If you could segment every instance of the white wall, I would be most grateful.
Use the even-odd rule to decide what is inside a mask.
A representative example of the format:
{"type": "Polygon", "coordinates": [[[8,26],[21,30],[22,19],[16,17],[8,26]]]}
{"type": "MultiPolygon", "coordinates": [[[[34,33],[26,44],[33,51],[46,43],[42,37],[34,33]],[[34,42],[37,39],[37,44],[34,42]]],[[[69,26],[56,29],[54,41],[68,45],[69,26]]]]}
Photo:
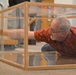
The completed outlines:
{"type": "Polygon", "coordinates": [[[73,0],[73,4],[76,4],[76,0],[73,0]]]}
{"type": "Polygon", "coordinates": [[[6,8],[8,7],[8,0],[0,0],[1,3],[3,3],[5,9],[6,8]]]}
{"type": "MultiPolygon", "coordinates": [[[[73,18],[73,22],[72,25],[76,27],[76,18],[74,20],[73,18]]],[[[75,4],[76,6],[76,0],[73,0],[73,4],[75,4]]]]}
{"type": "Polygon", "coordinates": [[[72,4],[73,2],[73,0],[54,0],[54,3],[63,4],[72,4]]]}
{"type": "MultiPolygon", "coordinates": [[[[3,9],[7,8],[8,6],[8,0],[0,0],[0,2],[3,6],[4,8],[3,9]]],[[[7,19],[4,19],[4,24],[5,22],[4,27],[5,30],[7,27],[7,19]]],[[[1,6],[0,9],[1,10],[2,10],[1,6]]],[[[0,26],[1,28],[1,24],[0,26]]]]}

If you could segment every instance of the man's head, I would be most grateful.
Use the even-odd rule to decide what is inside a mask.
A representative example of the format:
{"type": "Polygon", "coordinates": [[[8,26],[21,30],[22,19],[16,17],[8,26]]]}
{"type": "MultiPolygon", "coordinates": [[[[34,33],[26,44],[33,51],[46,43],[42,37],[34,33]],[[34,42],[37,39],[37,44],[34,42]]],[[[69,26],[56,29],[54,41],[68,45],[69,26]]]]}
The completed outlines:
{"type": "Polygon", "coordinates": [[[54,40],[61,41],[65,39],[67,36],[70,30],[71,25],[68,19],[64,17],[59,17],[55,19],[54,19],[52,23],[51,24],[52,39],[54,40]]]}

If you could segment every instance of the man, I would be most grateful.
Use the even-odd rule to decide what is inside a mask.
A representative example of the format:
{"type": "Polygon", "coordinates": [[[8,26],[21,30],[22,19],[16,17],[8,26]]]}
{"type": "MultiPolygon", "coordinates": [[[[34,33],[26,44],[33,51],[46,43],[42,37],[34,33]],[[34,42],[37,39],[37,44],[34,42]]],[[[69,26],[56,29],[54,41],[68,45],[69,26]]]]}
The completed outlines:
{"type": "MultiPolygon", "coordinates": [[[[34,32],[32,31],[28,31],[28,38],[31,39],[36,39],[38,41],[43,41],[51,45],[54,49],[58,51],[60,55],[67,57],[75,57],[76,55],[76,27],[72,27],[68,19],[64,17],[59,17],[55,19],[54,19],[52,23],[51,22],[51,27],[49,29],[43,30],[39,30],[34,32]]],[[[14,30],[6,30],[2,31],[1,29],[1,34],[4,35],[8,36],[12,38],[16,38],[17,36],[17,34],[20,38],[24,39],[24,30],[20,29],[16,29],[14,30]]]]}

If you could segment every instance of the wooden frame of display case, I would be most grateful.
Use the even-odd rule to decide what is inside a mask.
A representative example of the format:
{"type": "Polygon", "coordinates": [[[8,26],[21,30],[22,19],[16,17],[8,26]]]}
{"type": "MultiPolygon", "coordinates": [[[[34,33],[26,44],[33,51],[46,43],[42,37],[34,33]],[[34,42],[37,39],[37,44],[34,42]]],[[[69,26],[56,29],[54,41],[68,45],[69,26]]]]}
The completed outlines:
{"type": "MultiPolygon", "coordinates": [[[[15,8],[22,6],[24,6],[24,14],[25,12],[24,16],[25,26],[24,28],[25,34],[24,46],[25,45],[24,49],[24,53],[22,52],[23,53],[19,52],[6,52],[6,54],[10,53],[9,54],[13,53],[17,54],[16,53],[24,54],[24,66],[22,66],[18,64],[16,64],[14,63],[1,58],[0,57],[0,61],[4,62],[19,68],[27,70],[35,70],[48,69],[57,69],[70,68],[76,68],[76,64],[60,65],[46,66],[40,66],[32,67],[28,66],[28,40],[27,42],[28,38],[28,23],[29,25],[28,20],[29,16],[28,15],[28,10],[29,6],[33,5],[34,6],[46,6],[59,7],[72,8],[76,8],[76,5],[72,5],[62,4],[56,4],[44,3],[40,3],[32,2],[34,3],[30,2],[26,2],[19,4],[8,8],[0,11],[0,13],[3,15],[1,16],[0,17],[2,20],[2,26],[3,24],[3,18],[8,18],[5,16],[3,16],[4,12],[8,11],[15,8]],[[26,12],[26,10],[27,10],[27,11],[26,12]]],[[[76,16],[68,16],[68,18],[76,18],[76,16]]],[[[31,18],[35,20],[36,19],[42,19],[40,18],[31,18]]],[[[5,54],[5,52],[0,52],[3,54],[5,54]]],[[[32,54],[36,53],[34,52],[30,53],[32,54]]],[[[40,54],[43,54],[43,52],[40,52],[40,54]]],[[[12,17],[7,16],[10,18],[12,17]]],[[[14,18],[14,17],[13,16],[13,18],[14,18]]],[[[47,19],[47,18],[46,17],[46,19],[47,19]]],[[[53,19],[53,18],[52,17],[52,19],[53,19]]]]}

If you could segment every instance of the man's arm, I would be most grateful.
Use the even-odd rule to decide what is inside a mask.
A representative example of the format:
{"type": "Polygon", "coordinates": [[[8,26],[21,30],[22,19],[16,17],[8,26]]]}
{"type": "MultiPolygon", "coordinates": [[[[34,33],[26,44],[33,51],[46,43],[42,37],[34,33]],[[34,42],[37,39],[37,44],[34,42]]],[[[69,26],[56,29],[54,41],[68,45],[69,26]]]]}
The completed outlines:
{"type": "MultiPolygon", "coordinates": [[[[24,39],[24,30],[22,29],[11,29],[13,30],[7,29],[9,30],[0,30],[0,35],[7,36],[11,38],[19,38],[24,39]]],[[[32,31],[28,31],[28,39],[35,39],[34,34],[34,32],[32,31]]]]}
{"type": "Polygon", "coordinates": [[[28,38],[31,39],[35,39],[34,35],[34,31],[28,31],[28,38]]]}

